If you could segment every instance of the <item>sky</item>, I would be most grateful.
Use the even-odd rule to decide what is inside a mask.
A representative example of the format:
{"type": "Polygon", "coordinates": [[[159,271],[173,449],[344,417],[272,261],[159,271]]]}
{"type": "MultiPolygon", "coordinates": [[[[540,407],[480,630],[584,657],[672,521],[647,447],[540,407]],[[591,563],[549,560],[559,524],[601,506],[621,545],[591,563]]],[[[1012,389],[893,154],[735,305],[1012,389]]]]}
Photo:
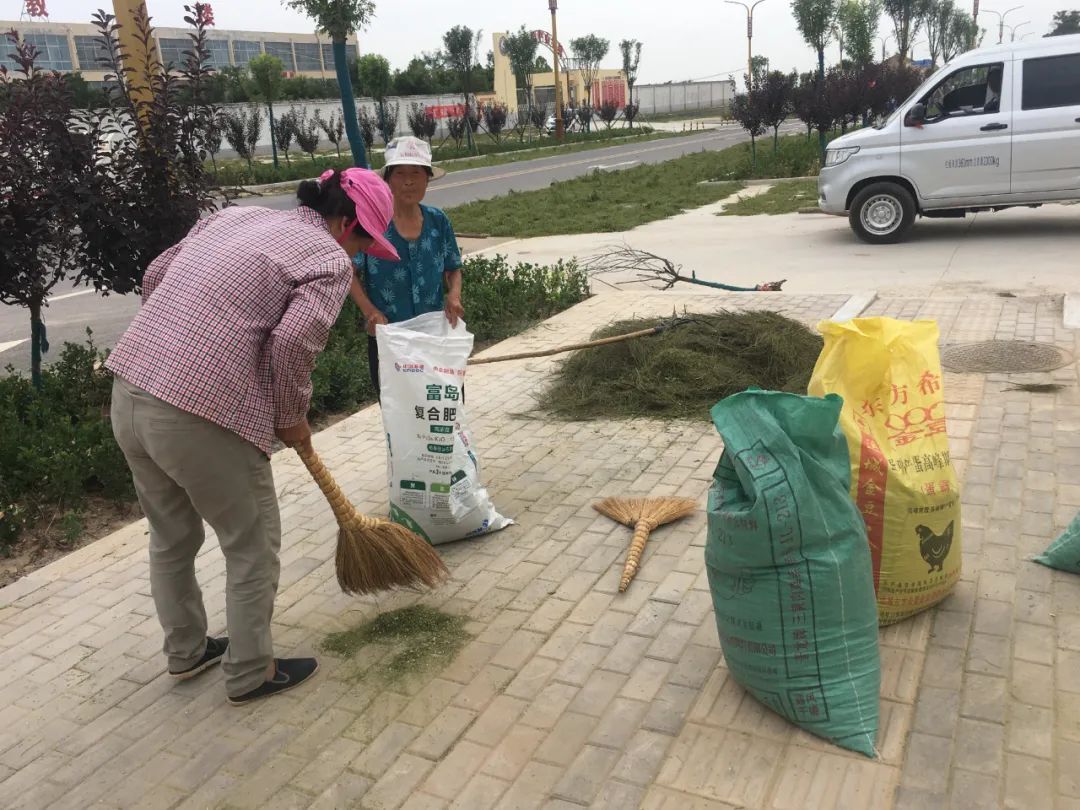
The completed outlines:
{"type": "MultiPolygon", "coordinates": [[[[616,43],[627,37],[644,42],[638,82],[643,83],[741,77],[746,65],[746,11],[718,0],[684,0],[676,7],[652,0],[560,0],[558,16],[559,39],[566,44],[573,37],[592,34],[611,40],[611,51],[602,66],[616,68],[622,66],[616,43]]],[[[528,29],[550,28],[550,14],[545,0],[414,0],[393,3],[376,0],[376,16],[368,30],[360,34],[361,51],[386,55],[394,68],[403,68],[416,53],[440,49],[444,32],[458,23],[484,31],[480,60],[493,48],[491,33],[512,31],[524,24],[528,29]]],[[[764,0],[754,13],[754,53],[768,57],[772,68],[809,70],[816,65],[815,57],[796,29],[788,0],[764,0]]],[[[274,0],[211,0],[218,28],[289,32],[311,32],[314,26],[309,19],[274,0]]],[[[992,28],[984,40],[988,44],[997,41],[997,17],[983,10],[1023,6],[1006,17],[1008,25],[1031,21],[1017,31],[1018,38],[1029,32],[1040,36],[1048,31],[1055,10],[1080,6],[1079,0],[981,0],[980,26],[992,28]]],[[[108,0],[45,0],[52,22],[87,22],[94,9],[111,5],[108,0]]],[[[150,14],[160,26],[182,26],[184,0],[147,0],[150,14]]],[[[0,19],[18,20],[22,0],[0,0],[0,19]]],[[[914,47],[915,59],[928,57],[925,42],[914,47]]],[[[891,23],[883,18],[878,36],[891,34],[891,23]]],[[[827,52],[830,63],[838,59],[835,44],[827,52]]]]}

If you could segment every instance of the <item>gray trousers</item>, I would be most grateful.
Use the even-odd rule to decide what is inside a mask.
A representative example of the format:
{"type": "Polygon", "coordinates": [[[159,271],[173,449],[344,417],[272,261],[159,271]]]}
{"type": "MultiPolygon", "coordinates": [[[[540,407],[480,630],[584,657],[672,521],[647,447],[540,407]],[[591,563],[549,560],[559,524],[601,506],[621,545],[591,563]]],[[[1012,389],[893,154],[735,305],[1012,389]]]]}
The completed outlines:
{"type": "Polygon", "coordinates": [[[257,447],[223,428],[171,406],[117,377],[113,389],[111,418],[114,435],[131,468],[138,498],[150,525],[150,578],[152,595],[165,636],[164,649],[172,672],[192,667],[204,655],[208,628],[205,608],[195,573],[195,559],[205,539],[203,519],[214,529],[226,562],[226,605],[229,645],[222,662],[228,695],[237,697],[262,684],[274,656],[270,627],[279,576],[280,520],[270,461],[257,447]]]}

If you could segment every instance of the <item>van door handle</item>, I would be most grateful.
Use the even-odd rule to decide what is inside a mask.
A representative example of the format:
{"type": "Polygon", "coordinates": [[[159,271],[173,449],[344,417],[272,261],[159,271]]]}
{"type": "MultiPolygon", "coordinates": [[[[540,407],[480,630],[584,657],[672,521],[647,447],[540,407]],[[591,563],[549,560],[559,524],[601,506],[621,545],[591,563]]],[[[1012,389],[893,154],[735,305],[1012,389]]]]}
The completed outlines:
{"type": "Polygon", "coordinates": [[[980,128],[980,131],[987,132],[1004,130],[1008,128],[1007,124],[1001,123],[992,123],[984,126],[980,128]]]}

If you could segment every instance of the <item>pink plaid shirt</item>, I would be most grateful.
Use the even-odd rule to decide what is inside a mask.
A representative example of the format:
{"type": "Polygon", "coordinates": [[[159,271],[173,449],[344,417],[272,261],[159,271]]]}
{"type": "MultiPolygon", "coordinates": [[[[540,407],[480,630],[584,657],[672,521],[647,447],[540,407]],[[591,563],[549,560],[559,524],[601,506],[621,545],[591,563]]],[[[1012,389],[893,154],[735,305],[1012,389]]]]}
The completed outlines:
{"type": "Polygon", "coordinates": [[[167,403],[238,434],[269,455],[276,427],[290,427],[306,416],[311,396],[311,370],[342,307],[352,275],[352,262],[330,234],[322,216],[307,207],[285,212],[256,207],[230,207],[200,221],[183,240],[160,255],[147,269],[143,283],[143,306],[105,364],[115,374],[167,403]]]}

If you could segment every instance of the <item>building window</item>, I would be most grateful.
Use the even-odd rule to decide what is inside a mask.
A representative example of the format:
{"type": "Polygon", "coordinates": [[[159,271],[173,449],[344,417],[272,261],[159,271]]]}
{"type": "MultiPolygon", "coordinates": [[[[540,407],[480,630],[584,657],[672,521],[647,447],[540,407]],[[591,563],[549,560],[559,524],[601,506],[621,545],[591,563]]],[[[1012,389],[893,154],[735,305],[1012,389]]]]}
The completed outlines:
{"type": "Polygon", "coordinates": [[[63,35],[41,33],[25,32],[21,35],[26,43],[35,47],[39,51],[35,64],[38,69],[62,71],[69,71],[73,69],[72,57],[67,37],[63,35]]]}
{"type": "MultiPolygon", "coordinates": [[[[322,53],[326,71],[335,71],[335,65],[333,51],[333,43],[328,44],[322,44],[322,53]]],[[[350,65],[354,64],[357,60],[356,44],[351,42],[346,42],[346,62],[350,65]]]]}
{"type": "Polygon", "coordinates": [[[319,43],[298,43],[294,44],[296,58],[297,70],[302,71],[312,71],[317,72],[322,70],[322,65],[320,55],[319,43]]]}
{"type": "Polygon", "coordinates": [[[233,50],[234,64],[240,67],[244,67],[254,58],[262,53],[262,43],[258,41],[242,40],[233,40],[232,44],[233,50]]]}
{"type": "Polygon", "coordinates": [[[281,61],[283,65],[283,70],[288,71],[295,71],[296,67],[293,54],[292,43],[286,42],[265,42],[265,52],[269,55],[278,57],[281,61]]]}
{"type": "Polygon", "coordinates": [[[231,62],[229,48],[229,41],[222,39],[208,39],[206,44],[209,52],[209,66],[218,69],[230,66],[231,62]]]}
{"type": "Polygon", "coordinates": [[[188,58],[185,52],[192,50],[192,44],[189,38],[159,38],[159,45],[162,63],[166,66],[170,66],[174,68],[179,68],[186,64],[188,58]]]}
{"type": "Polygon", "coordinates": [[[104,70],[109,69],[109,65],[103,64],[103,60],[108,59],[108,52],[104,47],[100,37],[92,36],[78,35],[74,37],[78,65],[80,70],[104,70]]]}
{"type": "Polygon", "coordinates": [[[1026,110],[1047,109],[1065,107],[1080,106],[1080,53],[1059,56],[1023,60],[1023,85],[1022,108],[1026,110]]]}

